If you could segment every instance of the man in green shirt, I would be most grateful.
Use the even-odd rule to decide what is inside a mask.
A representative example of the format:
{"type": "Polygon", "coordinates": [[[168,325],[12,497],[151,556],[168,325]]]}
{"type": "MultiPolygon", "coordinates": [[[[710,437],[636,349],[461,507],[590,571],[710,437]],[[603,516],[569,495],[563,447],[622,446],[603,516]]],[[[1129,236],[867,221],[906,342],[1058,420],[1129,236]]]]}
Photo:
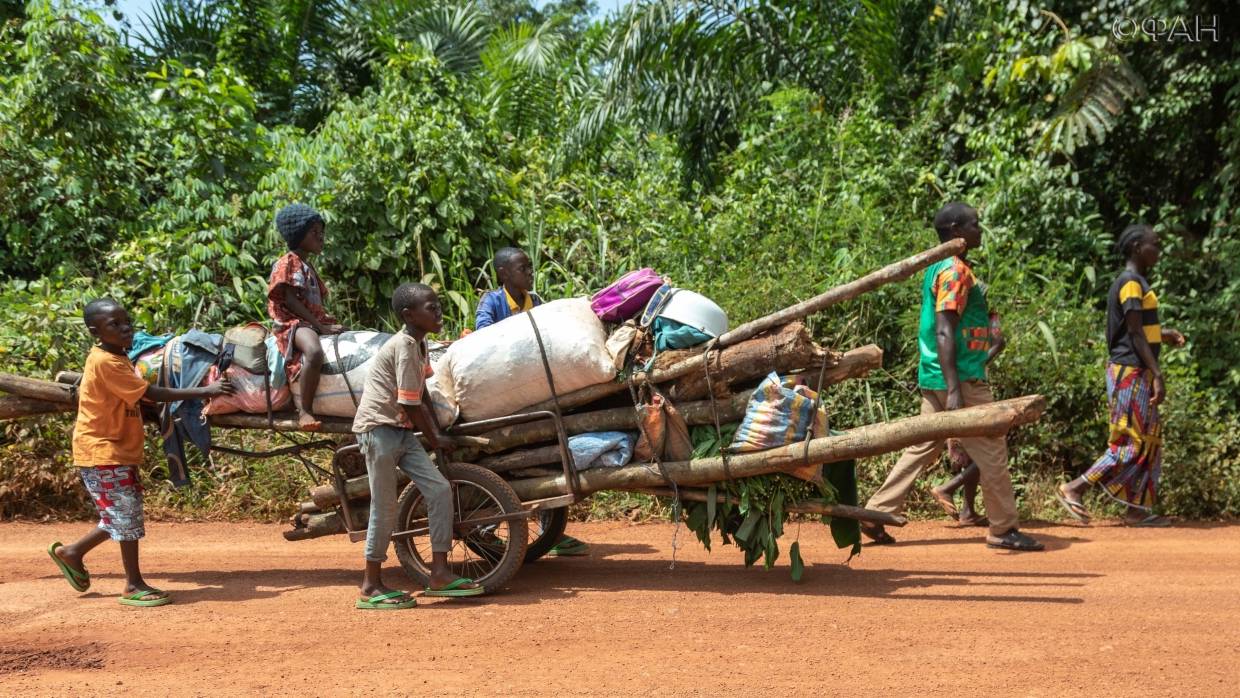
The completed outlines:
{"type": "MultiPolygon", "coordinates": [[[[922,286],[922,303],[918,336],[920,354],[918,380],[922,396],[921,414],[929,414],[994,402],[985,377],[991,348],[990,321],[985,286],[977,280],[967,260],[967,250],[979,248],[982,240],[976,209],[956,201],[945,206],[935,214],[934,225],[942,242],[961,237],[966,243],[966,254],[941,261],[926,270],[922,286]]],[[[980,482],[989,521],[988,546],[1023,551],[1043,550],[1043,545],[1018,530],[1015,498],[1008,469],[1005,437],[975,437],[959,439],[965,450],[980,469],[980,482]]],[[[929,442],[909,447],[900,458],[880,489],[870,498],[866,508],[893,513],[902,511],[909,491],[925,468],[937,461],[945,446],[944,442],[929,442]]],[[[861,527],[863,532],[878,545],[896,542],[880,525],[861,527]]]]}

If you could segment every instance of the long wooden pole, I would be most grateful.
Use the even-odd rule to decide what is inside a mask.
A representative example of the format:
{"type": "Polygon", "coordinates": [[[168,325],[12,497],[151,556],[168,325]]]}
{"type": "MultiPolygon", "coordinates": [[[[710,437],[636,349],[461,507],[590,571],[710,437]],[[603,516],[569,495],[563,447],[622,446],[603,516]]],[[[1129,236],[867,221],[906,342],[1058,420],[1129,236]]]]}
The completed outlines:
{"type": "MultiPolygon", "coordinates": [[[[726,467],[721,457],[664,463],[663,469],[671,480],[679,485],[701,485],[736,477],[743,477],[786,471],[808,463],[827,463],[872,456],[902,449],[915,444],[955,437],[1001,436],[1015,426],[1035,421],[1045,408],[1045,399],[1038,394],[954,411],[914,416],[894,421],[863,426],[839,435],[814,439],[808,445],[797,443],[776,449],[729,456],[726,467]]],[[[602,490],[638,490],[667,485],[659,470],[643,464],[631,464],[623,467],[590,470],[579,473],[580,492],[586,494],[602,490]]],[[[522,500],[540,499],[564,494],[568,491],[563,475],[549,477],[515,480],[510,483],[522,500]]]]}
{"type": "Polygon", "coordinates": [[[921,270],[941,260],[962,254],[965,250],[965,242],[960,239],[954,239],[918,254],[886,266],[851,282],[833,288],[817,296],[772,314],[741,325],[722,335],[719,340],[719,346],[729,346],[752,337],[767,330],[789,322],[807,317],[830,306],[856,297],[890,283],[906,279],[921,270]]]}

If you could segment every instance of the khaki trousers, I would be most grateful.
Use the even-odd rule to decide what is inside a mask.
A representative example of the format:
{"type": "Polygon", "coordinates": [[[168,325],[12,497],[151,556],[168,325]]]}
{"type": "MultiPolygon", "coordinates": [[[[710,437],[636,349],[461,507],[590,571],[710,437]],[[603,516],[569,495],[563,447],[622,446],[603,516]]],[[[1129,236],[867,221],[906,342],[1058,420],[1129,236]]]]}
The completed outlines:
{"type": "MultiPolygon", "coordinates": [[[[980,485],[992,535],[1001,535],[1018,525],[1016,504],[1007,462],[1006,437],[989,437],[963,438],[959,441],[980,470],[980,485]]],[[[878,491],[873,494],[865,507],[879,511],[897,513],[903,511],[908,494],[923,471],[937,461],[945,447],[945,442],[924,442],[908,448],[899,459],[878,491]]],[[[988,384],[978,381],[966,381],[961,384],[962,397],[965,408],[993,402],[992,392],[988,384]]],[[[934,414],[945,410],[947,392],[922,389],[921,414],[934,414]]]]}

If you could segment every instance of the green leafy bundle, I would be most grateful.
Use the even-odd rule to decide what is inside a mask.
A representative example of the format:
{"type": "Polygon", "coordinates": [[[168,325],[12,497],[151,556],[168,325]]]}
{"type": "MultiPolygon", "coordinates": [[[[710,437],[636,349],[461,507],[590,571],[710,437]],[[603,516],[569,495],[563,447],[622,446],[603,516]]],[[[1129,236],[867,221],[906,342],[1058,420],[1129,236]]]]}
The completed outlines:
{"type": "MultiPolygon", "coordinates": [[[[779,556],[778,540],[783,534],[791,506],[808,499],[835,501],[836,493],[828,483],[814,484],[781,473],[740,478],[708,487],[706,502],[686,503],[684,510],[687,525],[707,549],[711,548],[712,529],[718,531],[724,544],[734,544],[745,553],[745,566],[751,566],[760,558],[764,558],[764,567],[770,570],[779,556]]],[[[693,458],[720,456],[721,445],[729,443],[737,428],[736,423],[721,427],[719,435],[711,425],[694,427],[691,432],[694,447],[693,458]]],[[[800,555],[798,542],[794,542],[789,550],[793,581],[800,581],[804,565],[800,555]]]]}

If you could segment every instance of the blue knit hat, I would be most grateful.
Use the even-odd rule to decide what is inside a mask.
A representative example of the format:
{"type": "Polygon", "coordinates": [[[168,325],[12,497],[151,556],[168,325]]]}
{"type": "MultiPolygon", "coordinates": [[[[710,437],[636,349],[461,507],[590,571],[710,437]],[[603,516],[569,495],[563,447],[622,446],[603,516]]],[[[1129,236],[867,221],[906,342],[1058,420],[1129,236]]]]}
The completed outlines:
{"type": "Polygon", "coordinates": [[[279,233],[286,242],[290,250],[298,249],[312,225],[316,222],[322,223],[323,219],[319,213],[309,206],[302,204],[290,204],[281,209],[276,216],[276,226],[279,233]]]}

